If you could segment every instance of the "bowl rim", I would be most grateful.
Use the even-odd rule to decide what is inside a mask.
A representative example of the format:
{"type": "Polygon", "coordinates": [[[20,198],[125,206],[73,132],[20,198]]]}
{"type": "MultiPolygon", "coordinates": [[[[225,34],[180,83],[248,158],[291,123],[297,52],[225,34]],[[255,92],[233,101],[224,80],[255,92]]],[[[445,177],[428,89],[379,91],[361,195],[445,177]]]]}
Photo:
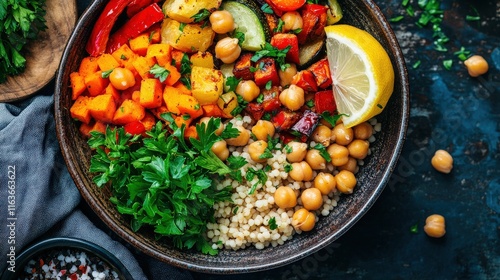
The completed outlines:
{"type": "Polygon", "coordinates": [[[124,280],[134,280],[130,273],[119,259],[106,249],[94,243],[80,238],[66,237],[55,237],[47,239],[35,243],[31,245],[24,250],[16,258],[16,266],[18,268],[14,274],[6,269],[3,274],[0,280],[10,280],[17,279],[18,274],[24,267],[29,260],[46,251],[57,248],[68,248],[81,250],[94,255],[98,257],[109,265],[120,274],[122,275],[124,280]]]}
{"type": "MultiPolygon", "coordinates": [[[[164,262],[181,268],[204,273],[219,274],[230,274],[263,271],[283,266],[304,258],[326,247],[345,233],[372,207],[386,186],[399,159],[405,141],[409,118],[410,106],[409,98],[410,90],[408,74],[403,54],[395,34],[388,21],[373,0],[363,0],[361,4],[368,6],[373,14],[373,18],[377,25],[381,26],[384,31],[384,36],[389,41],[388,50],[394,54],[393,64],[396,76],[400,80],[401,88],[402,118],[397,127],[399,134],[394,136],[397,140],[387,164],[380,176],[382,178],[374,188],[373,193],[361,204],[361,210],[352,215],[339,230],[327,238],[322,239],[317,243],[300,254],[287,256],[280,259],[258,264],[249,264],[244,267],[230,267],[222,265],[206,265],[194,263],[159,251],[150,244],[139,241],[121,228],[120,224],[113,220],[111,215],[95,209],[91,202],[97,202],[92,197],[90,191],[83,187],[85,183],[82,179],[86,174],[69,172],[85,200],[89,203],[92,209],[101,220],[121,238],[142,252],[164,262]]],[[[68,41],[62,57],[56,78],[56,93],[54,97],[55,114],[57,135],[66,164],[69,170],[78,170],[72,160],[77,160],[69,155],[62,146],[67,143],[63,136],[67,130],[58,121],[62,119],[60,103],[60,96],[63,74],[69,54],[69,46],[77,38],[74,32],[68,41]]],[[[103,5],[103,0],[94,0],[79,18],[74,30],[86,27],[84,21],[98,5],[103,5]]]]}

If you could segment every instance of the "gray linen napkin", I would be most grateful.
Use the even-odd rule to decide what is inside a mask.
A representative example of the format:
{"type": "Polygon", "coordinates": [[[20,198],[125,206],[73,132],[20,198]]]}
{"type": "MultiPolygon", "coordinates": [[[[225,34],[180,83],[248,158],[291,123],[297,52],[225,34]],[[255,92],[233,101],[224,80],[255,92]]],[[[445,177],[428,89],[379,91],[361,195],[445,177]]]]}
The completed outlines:
{"type": "MultiPolygon", "coordinates": [[[[55,132],[55,123],[53,117],[53,95],[39,95],[18,103],[0,103],[0,275],[4,272],[12,255],[11,246],[17,256],[34,240],[47,237],[75,237],[91,241],[101,246],[117,256],[135,279],[148,279],[133,254],[124,246],[96,227],[78,208],[80,194],[68,172],[61,154],[55,132]]],[[[191,279],[189,273],[152,259],[144,265],[150,279],[191,279]]]]}

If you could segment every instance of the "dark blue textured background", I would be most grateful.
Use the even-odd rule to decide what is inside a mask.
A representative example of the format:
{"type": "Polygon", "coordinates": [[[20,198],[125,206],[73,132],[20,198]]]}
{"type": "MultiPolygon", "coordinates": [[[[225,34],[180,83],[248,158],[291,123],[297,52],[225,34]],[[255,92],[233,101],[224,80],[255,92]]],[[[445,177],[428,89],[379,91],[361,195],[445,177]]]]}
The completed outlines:
{"type": "MultiPolygon", "coordinates": [[[[443,31],[451,39],[446,45],[448,52],[439,52],[434,49],[431,28],[419,28],[415,23],[417,19],[407,16],[402,21],[391,24],[397,36],[407,63],[411,85],[411,112],[407,138],[399,163],[387,187],[370,211],[342,237],[328,247],[306,258],[284,267],[269,271],[250,274],[229,276],[193,274],[195,279],[408,279],[500,279],[500,91],[500,2],[493,0],[473,1],[443,0],[441,7],[444,11],[443,31]],[[463,64],[452,54],[463,46],[473,54],[480,54],[490,63],[490,71],[480,79],[469,77],[463,64]],[[445,217],[447,233],[442,239],[431,239],[422,231],[426,216],[437,212],[445,217]],[[450,174],[440,174],[429,163],[436,149],[447,149],[454,158],[454,168],[450,174]],[[481,21],[466,21],[466,15],[475,15],[474,8],[481,16],[481,21]],[[452,70],[443,69],[442,60],[453,59],[452,70]],[[412,233],[409,228],[418,224],[418,233],[412,233]],[[411,66],[418,61],[422,61],[418,69],[411,66]]],[[[388,19],[405,14],[400,0],[376,1],[388,19]]],[[[89,0],[77,0],[80,12],[88,5],[89,0]]],[[[150,279],[168,279],[168,275],[155,275],[150,279]]]]}

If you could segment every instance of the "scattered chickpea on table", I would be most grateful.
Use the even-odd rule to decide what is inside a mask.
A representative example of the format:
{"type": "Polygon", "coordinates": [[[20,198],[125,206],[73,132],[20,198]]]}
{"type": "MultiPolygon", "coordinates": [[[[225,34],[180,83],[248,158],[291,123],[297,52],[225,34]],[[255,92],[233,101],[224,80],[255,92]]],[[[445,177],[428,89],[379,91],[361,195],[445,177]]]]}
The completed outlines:
{"type": "Polygon", "coordinates": [[[489,66],[487,62],[482,56],[478,55],[474,55],[465,60],[464,63],[470,76],[475,77],[477,77],[484,74],[489,71],[489,66]]]}
{"type": "Polygon", "coordinates": [[[445,227],[445,219],[442,215],[436,214],[434,214],[427,217],[425,227],[424,225],[424,230],[427,235],[431,237],[438,238],[442,237],[444,236],[446,232],[445,227]]]}
{"type": "Polygon", "coordinates": [[[447,151],[443,150],[437,150],[431,160],[431,163],[434,168],[438,171],[442,173],[450,173],[453,167],[453,159],[452,157],[447,151]]]}

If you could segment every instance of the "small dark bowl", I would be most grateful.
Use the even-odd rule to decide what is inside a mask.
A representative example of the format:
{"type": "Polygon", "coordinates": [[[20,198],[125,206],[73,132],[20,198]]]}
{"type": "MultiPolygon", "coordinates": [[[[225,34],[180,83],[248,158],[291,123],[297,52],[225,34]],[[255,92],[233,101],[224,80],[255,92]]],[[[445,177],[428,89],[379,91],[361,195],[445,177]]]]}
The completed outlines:
{"type": "Polygon", "coordinates": [[[44,240],[33,245],[28,248],[16,257],[16,273],[6,270],[3,274],[0,280],[17,280],[21,272],[30,260],[42,256],[50,251],[54,249],[74,249],[84,251],[88,254],[93,255],[97,257],[104,262],[108,264],[110,268],[117,272],[121,280],[134,280],[123,264],[113,255],[108,251],[101,247],[93,243],[81,239],[61,237],[44,240]]]}
{"type": "Polygon", "coordinates": [[[144,231],[133,232],[126,218],[117,212],[116,208],[109,200],[109,193],[98,188],[92,181],[92,176],[88,174],[91,152],[70,115],[69,109],[71,105],[70,73],[78,69],[78,64],[86,54],[83,47],[96,20],[107,1],[96,0],[83,15],[78,22],[64,53],[57,76],[55,98],[55,113],[57,134],[66,163],[73,178],[83,197],[102,220],[118,235],[144,253],[165,262],[179,267],[201,272],[225,274],[251,272],[271,269],[291,263],[312,254],[330,244],[344,233],[369,210],[383,190],[389,179],[396,164],[405,139],[409,110],[409,83],[403,56],[396,38],[389,24],[376,4],[371,0],[338,0],[344,11],[343,23],[347,23],[365,30],[379,40],[390,56],[395,72],[395,85],[394,92],[383,113],[376,117],[382,125],[382,132],[378,133],[376,142],[372,144],[372,155],[367,159],[357,175],[359,184],[352,195],[342,196],[336,208],[326,217],[322,217],[312,232],[298,235],[283,245],[259,250],[252,248],[237,251],[223,250],[215,257],[188,250],[180,250],[165,242],[156,241],[152,233],[144,231]]]}

